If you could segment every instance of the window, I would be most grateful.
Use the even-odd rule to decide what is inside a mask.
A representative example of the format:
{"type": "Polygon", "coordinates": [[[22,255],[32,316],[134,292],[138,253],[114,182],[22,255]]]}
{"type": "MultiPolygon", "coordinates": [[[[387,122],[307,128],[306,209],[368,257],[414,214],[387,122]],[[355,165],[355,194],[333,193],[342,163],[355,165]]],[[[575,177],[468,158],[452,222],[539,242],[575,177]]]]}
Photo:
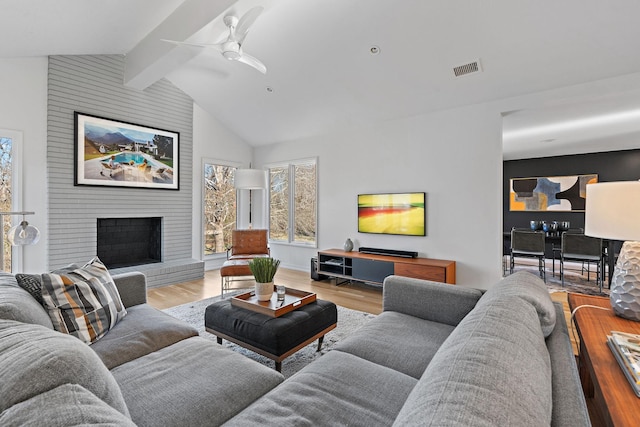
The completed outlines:
{"type": "Polygon", "coordinates": [[[233,185],[233,178],[236,168],[235,166],[205,161],[204,166],[203,201],[204,255],[212,255],[226,252],[227,247],[231,246],[231,231],[236,223],[236,191],[233,185]]]}
{"type": "MultiPolygon", "coordinates": [[[[0,212],[9,212],[17,210],[21,203],[20,197],[21,191],[21,183],[15,179],[20,159],[22,136],[20,132],[5,130],[0,129],[0,212]]],[[[7,232],[15,224],[11,223],[17,218],[5,214],[0,229],[2,236],[2,249],[0,268],[8,272],[21,270],[21,251],[12,247],[6,238],[7,232]]]]}
{"type": "Polygon", "coordinates": [[[317,159],[305,159],[284,164],[272,165],[269,169],[269,235],[271,240],[275,241],[316,246],[317,220],[317,159]]]}

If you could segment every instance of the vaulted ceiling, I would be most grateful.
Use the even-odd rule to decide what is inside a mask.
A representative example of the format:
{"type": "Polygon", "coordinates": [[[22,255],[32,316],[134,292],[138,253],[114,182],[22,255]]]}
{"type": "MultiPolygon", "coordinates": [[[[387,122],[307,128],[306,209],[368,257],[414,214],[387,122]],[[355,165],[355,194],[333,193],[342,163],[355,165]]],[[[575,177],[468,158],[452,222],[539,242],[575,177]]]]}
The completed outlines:
{"type": "MultiPolygon", "coordinates": [[[[636,0],[579,0],[520,2],[509,0],[237,0],[112,0],[104,2],[81,0],[1,0],[0,21],[4,39],[0,46],[0,58],[66,54],[126,54],[125,84],[140,90],[165,77],[192,97],[194,101],[253,146],[297,139],[338,129],[521,95],[640,71],[640,57],[638,53],[640,3],[636,0]],[[258,5],[265,8],[248,33],[242,49],[267,65],[266,75],[238,61],[228,61],[215,49],[187,48],[161,41],[166,39],[199,43],[217,43],[226,30],[223,20],[226,15],[240,16],[258,5]],[[455,78],[452,68],[477,61],[482,71],[455,78]]],[[[566,110],[533,114],[536,122],[574,119],[584,113],[585,101],[566,110]]],[[[640,97],[628,95],[623,102],[631,111],[640,108],[640,97]]],[[[521,113],[508,126],[525,127],[529,116],[521,113]]],[[[597,104],[621,105],[614,99],[597,99],[597,104]]],[[[555,139],[537,133],[536,140],[555,139]]]]}

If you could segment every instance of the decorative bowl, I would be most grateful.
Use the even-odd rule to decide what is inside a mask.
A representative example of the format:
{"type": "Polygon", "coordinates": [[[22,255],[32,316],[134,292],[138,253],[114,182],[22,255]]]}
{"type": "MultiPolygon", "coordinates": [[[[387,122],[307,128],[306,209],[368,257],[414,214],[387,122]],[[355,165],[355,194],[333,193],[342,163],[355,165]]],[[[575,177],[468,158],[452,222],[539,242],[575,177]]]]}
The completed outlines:
{"type": "Polygon", "coordinates": [[[530,223],[530,227],[532,231],[534,231],[542,229],[542,221],[536,220],[531,220],[530,223]]]}

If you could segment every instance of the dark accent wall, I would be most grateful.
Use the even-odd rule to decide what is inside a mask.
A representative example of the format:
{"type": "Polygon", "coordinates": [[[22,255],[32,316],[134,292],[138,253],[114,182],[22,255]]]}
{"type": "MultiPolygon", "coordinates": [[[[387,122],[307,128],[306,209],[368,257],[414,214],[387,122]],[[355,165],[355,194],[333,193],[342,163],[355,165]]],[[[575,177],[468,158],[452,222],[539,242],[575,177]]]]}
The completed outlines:
{"type": "Polygon", "coordinates": [[[588,174],[597,173],[599,182],[640,180],[640,149],[564,156],[503,161],[503,231],[509,231],[513,227],[529,227],[530,220],[557,221],[569,221],[572,228],[584,228],[584,212],[510,212],[509,207],[509,186],[511,178],[518,178],[588,174]]]}

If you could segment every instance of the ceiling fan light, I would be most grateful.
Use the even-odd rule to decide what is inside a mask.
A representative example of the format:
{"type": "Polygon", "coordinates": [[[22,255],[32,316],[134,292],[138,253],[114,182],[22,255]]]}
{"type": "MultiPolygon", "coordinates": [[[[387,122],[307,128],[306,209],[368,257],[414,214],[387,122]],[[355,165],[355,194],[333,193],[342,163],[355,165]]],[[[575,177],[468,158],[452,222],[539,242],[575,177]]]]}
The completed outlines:
{"type": "Polygon", "coordinates": [[[228,60],[237,60],[240,56],[241,55],[237,52],[231,51],[226,51],[221,54],[228,60]]]}

